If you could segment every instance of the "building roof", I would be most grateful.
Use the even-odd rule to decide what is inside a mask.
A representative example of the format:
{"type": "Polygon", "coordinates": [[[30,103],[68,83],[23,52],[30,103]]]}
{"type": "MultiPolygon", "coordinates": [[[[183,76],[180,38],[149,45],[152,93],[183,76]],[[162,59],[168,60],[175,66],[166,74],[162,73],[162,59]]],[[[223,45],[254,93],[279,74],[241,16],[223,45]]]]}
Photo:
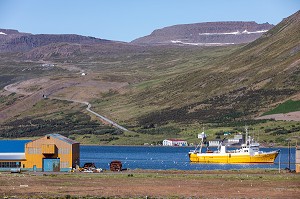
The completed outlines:
{"type": "Polygon", "coordinates": [[[61,140],[69,144],[75,144],[80,143],[73,140],[59,134],[49,134],[45,136],[50,136],[57,139],[61,140]]]}
{"type": "Polygon", "coordinates": [[[26,159],[25,157],[25,153],[0,153],[0,160],[3,161],[21,161],[26,159]]]}

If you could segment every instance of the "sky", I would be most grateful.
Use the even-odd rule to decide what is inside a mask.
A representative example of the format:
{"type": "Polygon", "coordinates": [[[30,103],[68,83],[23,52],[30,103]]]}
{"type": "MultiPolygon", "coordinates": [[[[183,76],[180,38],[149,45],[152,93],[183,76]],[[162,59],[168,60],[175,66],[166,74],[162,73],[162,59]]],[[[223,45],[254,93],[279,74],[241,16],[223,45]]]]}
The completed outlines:
{"type": "Polygon", "coordinates": [[[173,25],[205,22],[226,21],[255,21],[258,23],[263,23],[268,22],[275,25],[285,18],[300,10],[300,0],[0,0],[0,28],[9,29],[15,29],[24,32],[36,34],[74,34],[97,37],[97,38],[128,42],[134,39],[144,36],[149,35],[153,30],[173,25]]]}

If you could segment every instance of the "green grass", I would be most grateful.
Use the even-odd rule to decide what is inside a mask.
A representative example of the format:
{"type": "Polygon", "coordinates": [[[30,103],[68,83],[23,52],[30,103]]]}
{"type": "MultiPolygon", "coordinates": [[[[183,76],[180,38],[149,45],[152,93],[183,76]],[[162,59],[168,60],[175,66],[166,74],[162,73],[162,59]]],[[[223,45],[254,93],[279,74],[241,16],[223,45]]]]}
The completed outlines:
{"type": "MultiPolygon", "coordinates": [[[[187,123],[190,118],[199,122],[209,122],[217,121],[224,122],[224,118],[231,120],[252,118],[263,110],[268,110],[268,105],[281,101],[299,92],[300,75],[295,64],[300,58],[297,47],[300,43],[298,36],[299,24],[295,23],[289,26],[288,30],[280,31],[280,27],[285,26],[287,22],[283,22],[267,36],[248,45],[231,47],[178,49],[177,47],[168,49],[162,48],[156,51],[150,50],[130,60],[125,60],[121,62],[129,72],[136,78],[140,76],[141,81],[133,83],[129,92],[108,98],[109,103],[104,102],[96,104],[95,108],[111,115],[113,119],[122,120],[126,123],[134,123],[139,122],[141,117],[153,113],[157,113],[152,117],[157,118],[161,115],[173,115],[168,109],[175,109],[182,113],[187,110],[187,106],[205,105],[211,102],[210,113],[210,121],[204,120],[201,116],[205,115],[205,109],[199,109],[199,117],[195,114],[183,114],[178,117],[176,122],[187,123]],[[222,97],[221,102],[214,101],[215,97],[222,97]],[[142,67],[138,67],[140,62],[142,67]]],[[[163,122],[174,122],[174,118],[168,117],[163,122]]],[[[145,120],[151,120],[148,116],[145,120]]]]}
{"type": "Polygon", "coordinates": [[[300,101],[295,101],[289,100],[279,105],[274,109],[263,114],[264,115],[278,114],[283,113],[287,113],[291,112],[300,111],[300,101]]]}

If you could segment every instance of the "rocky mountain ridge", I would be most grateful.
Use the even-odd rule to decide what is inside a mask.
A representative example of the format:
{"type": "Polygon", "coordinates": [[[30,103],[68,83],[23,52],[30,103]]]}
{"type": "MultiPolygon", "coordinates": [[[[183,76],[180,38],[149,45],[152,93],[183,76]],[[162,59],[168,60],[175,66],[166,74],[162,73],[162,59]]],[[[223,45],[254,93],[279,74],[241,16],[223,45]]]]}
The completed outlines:
{"type": "Polygon", "coordinates": [[[50,44],[59,43],[64,43],[87,44],[92,44],[107,43],[114,42],[108,40],[92,37],[84,36],[73,34],[39,34],[21,33],[17,30],[5,29],[0,29],[0,52],[25,52],[33,49],[39,47],[45,46],[50,44]]]}
{"type": "MultiPolygon", "coordinates": [[[[131,42],[132,45],[140,45],[175,44],[208,46],[213,45],[222,45],[246,43],[253,41],[261,36],[265,32],[272,28],[274,26],[268,23],[258,24],[255,22],[208,22],[206,23],[202,23],[178,25],[167,27],[153,31],[150,35],[136,39],[131,42]]],[[[86,44],[90,45],[99,44],[112,44],[117,42],[93,37],[71,34],[38,34],[22,33],[17,30],[7,29],[0,29],[0,53],[11,52],[27,52],[36,48],[58,43],[81,44],[86,44]]],[[[127,44],[124,41],[123,44],[127,44]]]]}
{"type": "Polygon", "coordinates": [[[248,43],[253,41],[261,36],[265,32],[271,29],[274,25],[268,23],[258,24],[255,22],[250,22],[235,21],[231,22],[210,22],[202,23],[188,24],[176,25],[167,27],[160,29],[154,30],[150,35],[133,40],[132,43],[139,44],[155,45],[162,44],[172,44],[201,45],[222,45],[235,44],[248,43]]]}

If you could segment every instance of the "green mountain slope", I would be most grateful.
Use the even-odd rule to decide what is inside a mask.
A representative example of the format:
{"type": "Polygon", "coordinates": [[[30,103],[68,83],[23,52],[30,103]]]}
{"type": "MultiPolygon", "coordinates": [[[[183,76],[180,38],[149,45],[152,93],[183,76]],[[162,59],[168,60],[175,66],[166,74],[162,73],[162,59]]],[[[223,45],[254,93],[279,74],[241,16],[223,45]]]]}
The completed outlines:
{"type": "MultiPolygon", "coordinates": [[[[257,40],[236,50],[229,55],[220,56],[216,59],[211,59],[209,63],[203,64],[198,60],[194,59],[195,66],[192,70],[182,71],[182,73],[167,77],[161,80],[145,82],[134,89],[131,93],[120,96],[115,96],[109,99],[110,103],[99,104],[99,108],[106,111],[108,106],[112,115],[118,118],[124,112],[130,115],[127,119],[127,122],[137,120],[139,125],[160,124],[164,124],[170,122],[188,123],[195,122],[230,122],[240,120],[250,119],[270,108],[270,104],[275,104],[290,97],[299,93],[300,87],[300,36],[300,11],[284,20],[257,40]],[[117,104],[117,110],[113,108],[117,104]],[[134,111],[140,108],[138,112],[134,111]]],[[[184,63],[181,67],[185,67],[184,63]]]]}

